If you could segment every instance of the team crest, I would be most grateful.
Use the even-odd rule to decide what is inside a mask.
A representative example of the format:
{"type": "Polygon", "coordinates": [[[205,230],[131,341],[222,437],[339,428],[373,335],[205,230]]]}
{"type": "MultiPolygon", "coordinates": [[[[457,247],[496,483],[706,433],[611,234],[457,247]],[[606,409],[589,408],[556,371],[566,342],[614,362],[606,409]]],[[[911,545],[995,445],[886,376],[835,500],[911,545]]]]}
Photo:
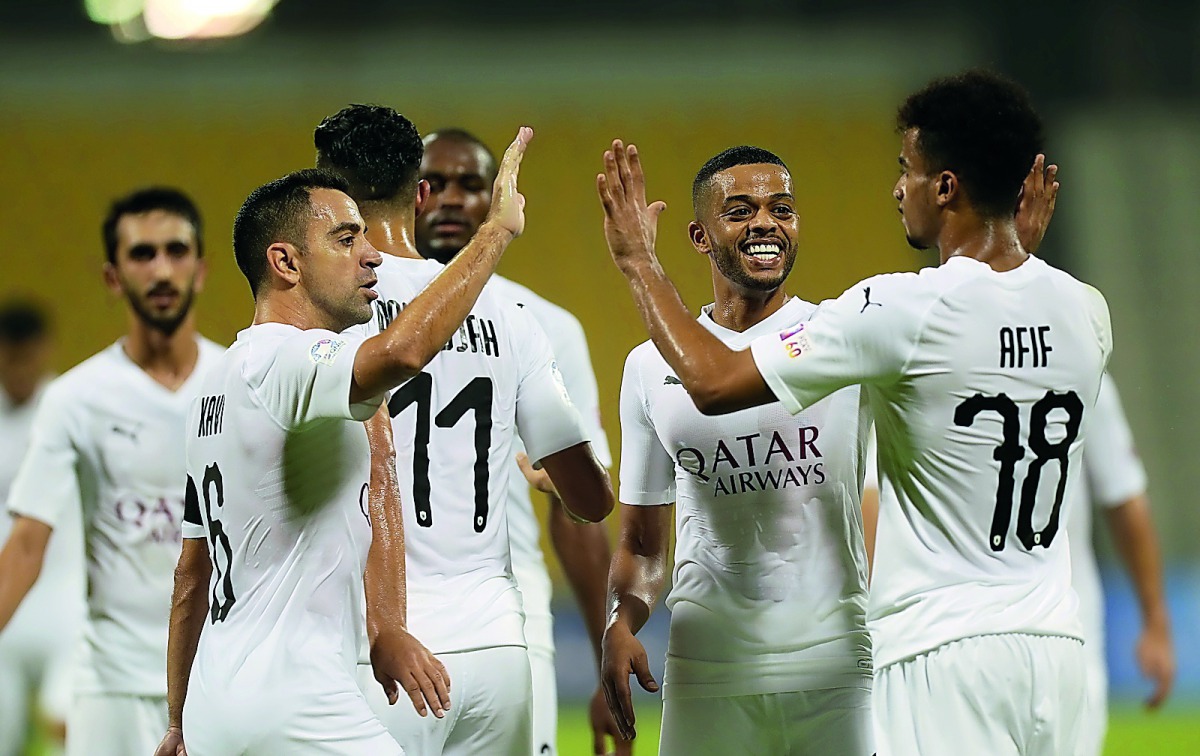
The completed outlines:
{"type": "Polygon", "coordinates": [[[316,364],[332,365],[340,352],[345,346],[346,342],[339,339],[330,339],[326,338],[314,343],[310,350],[310,359],[316,364]]]}

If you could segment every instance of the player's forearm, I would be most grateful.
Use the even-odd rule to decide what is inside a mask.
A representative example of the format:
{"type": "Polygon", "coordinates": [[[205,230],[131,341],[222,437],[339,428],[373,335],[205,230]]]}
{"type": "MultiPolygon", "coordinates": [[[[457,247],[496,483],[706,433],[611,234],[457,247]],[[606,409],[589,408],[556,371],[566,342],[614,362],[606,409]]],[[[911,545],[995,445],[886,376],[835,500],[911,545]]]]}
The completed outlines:
{"type": "Polygon", "coordinates": [[[372,462],[368,496],[368,510],[372,526],[372,537],[364,579],[368,624],[368,636],[372,643],[382,629],[403,629],[407,625],[405,546],[402,505],[394,462],[394,446],[390,419],[385,406],[366,424],[372,462]]]}
{"type": "Polygon", "coordinates": [[[40,574],[50,531],[49,527],[33,521],[26,522],[28,518],[16,517],[9,538],[0,552],[0,632],[6,627],[24,599],[35,584],[40,574]],[[45,538],[41,538],[37,530],[39,525],[45,529],[45,538]]]}
{"type": "Polygon", "coordinates": [[[637,308],[657,349],[679,379],[697,407],[703,414],[723,414],[774,400],[757,370],[749,351],[733,351],[700,324],[688,310],[676,289],[655,257],[641,262],[625,264],[621,268],[627,279],[637,308]]]}
{"type": "Polygon", "coordinates": [[[662,515],[670,515],[669,509],[665,507],[646,508],[626,506],[622,508],[622,532],[610,566],[608,580],[608,611],[605,626],[617,622],[625,624],[635,635],[649,618],[664,583],[667,565],[668,538],[666,530],[658,520],[661,514],[655,510],[663,510],[662,515]]]}
{"type": "Polygon", "coordinates": [[[614,505],[614,497],[610,476],[598,459],[587,441],[542,458],[541,465],[551,479],[566,512],[577,519],[592,523],[600,522],[611,513],[614,505]]]}
{"type": "Polygon", "coordinates": [[[601,657],[601,642],[606,616],[607,574],[611,559],[611,551],[606,529],[599,524],[582,524],[571,521],[557,497],[550,495],[550,510],[549,525],[551,540],[580,609],[598,665],[601,657]]]}
{"type": "Polygon", "coordinates": [[[1145,624],[1165,629],[1170,626],[1163,584],[1163,572],[1161,555],[1149,510],[1148,500],[1143,494],[1132,498],[1119,506],[1106,511],[1108,525],[1115,545],[1131,577],[1139,602],[1145,624]]]}
{"type": "Polygon", "coordinates": [[[169,727],[182,728],[182,714],[191,670],[199,640],[208,614],[209,607],[207,590],[211,573],[206,544],[202,539],[187,539],[176,569],[171,611],[167,655],[167,688],[169,727]]]}
{"type": "Polygon", "coordinates": [[[402,383],[418,373],[441,351],[470,312],[508,245],[514,237],[512,233],[495,223],[485,222],[478,230],[468,245],[403,309],[383,332],[365,343],[355,364],[356,399],[361,400],[375,396],[402,383]]]}

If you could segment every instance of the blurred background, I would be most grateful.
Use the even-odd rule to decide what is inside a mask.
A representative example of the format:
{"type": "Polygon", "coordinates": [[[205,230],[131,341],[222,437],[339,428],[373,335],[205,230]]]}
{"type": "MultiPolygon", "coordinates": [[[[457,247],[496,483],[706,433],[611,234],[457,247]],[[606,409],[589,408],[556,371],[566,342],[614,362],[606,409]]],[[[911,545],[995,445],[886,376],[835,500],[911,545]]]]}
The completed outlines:
{"type": "MultiPolygon", "coordinates": [[[[538,131],[520,178],[528,201],[528,232],[507,253],[501,272],[573,311],[587,331],[613,450],[618,450],[617,397],[623,358],[645,335],[622,280],[606,257],[594,184],[601,153],[614,136],[638,143],[652,196],[669,203],[660,228],[660,255],[689,303],[697,308],[710,300],[709,268],[686,241],[691,178],[705,160],[731,144],[754,143],[780,153],[796,178],[802,222],[802,250],[788,289],[810,301],[826,298],[874,272],[914,269],[937,261],[904,245],[890,192],[896,176],[894,109],[907,93],[934,77],[982,64],[1011,75],[1029,88],[1048,125],[1050,159],[1061,164],[1062,195],[1042,255],[1106,292],[1117,337],[1112,365],[1150,480],[1150,493],[1167,563],[1180,675],[1170,709],[1183,717],[1200,710],[1200,653],[1190,639],[1200,625],[1200,510],[1190,497],[1199,489],[1200,275],[1200,2],[1014,3],[990,0],[953,4],[920,0],[683,2],[511,3],[463,0],[438,5],[376,0],[0,0],[0,300],[22,294],[48,305],[59,335],[56,367],[62,371],[111,342],[124,328],[122,307],[101,288],[100,221],[113,197],[151,182],[177,185],[194,196],[205,216],[210,279],[197,307],[203,333],[226,344],[251,320],[252,302],[229,250],[233,214],[251,188],[313,162],[312,129],[322,117],[353,101],[393,105],[424,131],[456,125],[478,133],[498,152],[526,122],[538,131]]],[[[1130,587],[1101,541],[1109,622],[1108,650],[1115,698],[1133,702],[1146,693],[1132,658],[1139,620],[1130,587]]],[[[564,588],[558,625],[563,696],[586,697],[595,681],[585,638],[564,588]]],[[[1200,753],[1200,733],[1180,750],[1145,750],[1141,753],[1200,753]]],[[[650,649],[661,671],[662,643],[650,649]]],[[[648,633],[666,626],[663,610],[648,633]]]]}

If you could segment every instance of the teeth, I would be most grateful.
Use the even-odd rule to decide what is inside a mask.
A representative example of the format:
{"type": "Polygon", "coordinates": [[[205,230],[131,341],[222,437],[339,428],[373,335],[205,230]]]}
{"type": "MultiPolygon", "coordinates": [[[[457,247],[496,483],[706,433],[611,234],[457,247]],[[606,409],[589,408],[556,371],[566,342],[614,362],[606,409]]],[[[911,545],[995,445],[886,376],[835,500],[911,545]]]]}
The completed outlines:
{"type": "Polygon", "coordinates": [[[753,256],[776,256],[780,253],[779,246],[773,244],[753,244],[749,246],[748,253],[753,256]]]}

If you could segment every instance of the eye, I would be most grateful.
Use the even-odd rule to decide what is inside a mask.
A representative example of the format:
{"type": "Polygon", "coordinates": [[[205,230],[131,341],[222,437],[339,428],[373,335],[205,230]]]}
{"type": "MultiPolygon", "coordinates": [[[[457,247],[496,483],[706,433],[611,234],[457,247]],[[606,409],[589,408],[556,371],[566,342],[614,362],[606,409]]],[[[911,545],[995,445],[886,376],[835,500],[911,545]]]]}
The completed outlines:
{"type": "Polygon", "coordinates": [[[728,217],[736,219],[743,219],[751,216],[750,208],[743,206],[737,206],[724,213],[728,217]]]}
{"type": "Polygon", "coordinates": [[[431,193],[439,193],[445,189],[445,181],[443,177],[439,176],[426,176],[426,180],[429,184],[431,193]]]}
{"type": "Polygon", "coordinates": [[[188,244],[181,242],[172,242],[167,245],[167,251],[169,255],[175,258],[182,258],[187,256],[190,252],[191,248],[188,244]]]}
{"type": "Polygon", "coordinates": [[[781,218],[791,218],[795,213],[794,209],[786,205],[779,205],[774,208],[774,213],[781,218]]]}
{"type": "Polygon", "coordinates": [[[147,261],[154,258],[156,251],[154,247],[146,244],[140,244],[131,248],[129,252],[129,259],[136,261],[147,261]]]}
{"type": "Polygon", "coordinates": [[[352,249],[354,245],[355,239],[355,235],[347,235],[339,238],[339,243],[343,246],[348,249],[352,249]]]}
{"type": "Polygon", "coordinates": [[[473,193],[483,191],[486,187],[484,180],[479,176],[468,176],[463,178],[461,184],[464,191],[473,193]]]}

